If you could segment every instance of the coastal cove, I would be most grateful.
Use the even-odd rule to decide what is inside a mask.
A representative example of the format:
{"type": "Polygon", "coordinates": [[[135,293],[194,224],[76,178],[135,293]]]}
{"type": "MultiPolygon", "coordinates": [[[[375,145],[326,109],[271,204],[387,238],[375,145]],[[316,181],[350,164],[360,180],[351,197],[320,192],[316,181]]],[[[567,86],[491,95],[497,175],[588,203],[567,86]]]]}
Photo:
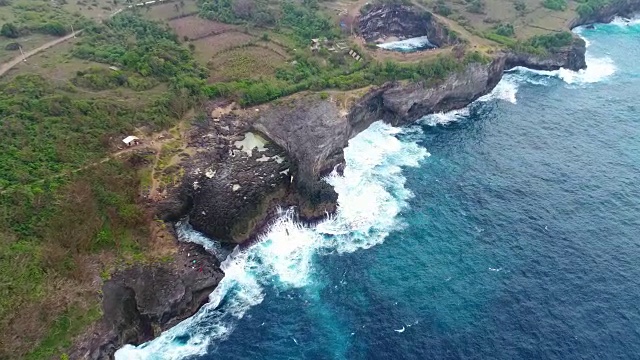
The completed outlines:
{"type": "MultiPolygon", "coordinates": [[[[522,59],[510,56],[501,57],[485,67],[478,66],[467,70],[463,75],[449,79],[437,90],[445,91],[439,102],[429,103],[433,93],[414,95],[418,90],[391,84],[367,94],[353,109],[347,118],[352,129],[345,132],[349,145],[344,156],[346,164],[344,177],[337,174],[329,175],[329,182],[337,191],[338,212],[327,220],[311,225],[299,222],[296,214],[289,212],[278,215],[267,231],[249,248],[229,258],[222,265],[225,277],[211,296],[208,304],[193,317],[170,330],[154,341],[135,349],[128,347],[118,353],[119,358],[179,359],[188,356],[243,356],[241,350],[251,351],[252,346],[241,341],[256,340],[257,333],[244,337],[241,329],[265,327],[271,311],[279,311],[265,299],[284,295],[301,309],[307,308],[308,316],[327,318],[317,335],[327,340],[305,350],[307,356],[325,353],[329,343],[332,349],[328,358],[357,358],[356,354],[366,354],[367,346],[381,339],[350,341],[348,335],[357,333],[353,327],[345,328],[340,318],[349,312],[360,313],[354,308],[336,309],[322,300],[329,290],[328,284],[339,286],[355,282],[344,276],[356,270],[340,262],[340,256],[319,268],[328,276],[319,282],[310,275],[317,255],[350,254],[362,249],[377,251],[375,245],[391,241],[402,233],[402,222],[410,228],[420,229],[421,225],[412,221],[404,212],[415,206],[420,196],[414,188],[418,175],[412,170],[432,158],[421,144],[426,139],[451,136],[438,127],[433,130],[430,126],[459,120],[462,127],[491,109],[496,101],[516,102],[516,91],[525,93],[531,86],[559,86],[557,77],[561,77],[581,91],[581,83],[595,83],[612,74],[611,68],[599,68],[605,60],[598,56],[595,63],[590,62],[587,54],[587,70],[577,73],[557,69],[568,64],[573,68],[580,68],[580,48],[565,53],[563,60],[522,59]],[[381,119],[395,125],[407,124],[417,120],[423,125],[397,129],[375,121],[381,119]],[[535,73],[519,68],[503,77],[504,70],[525,66],[545,71],[535,73]],[[266,307],[264,315],[247,312],[254,306],[266,307]],[[424,118],[425,113],[446,113],[424,118]],[[368,159],[361,158],[363,152],[370,152],[368,159]],[[408,106],[400,101],[407,98],[411,99],[408,106]],[[334,273],[330,266],[345,270],[334,273]],[[451,113],[448,111],[462,108],[466,110],[451,113]],[[480,102],[465,107],[480,97],[480,102]],[[446,90],[456,91],[454,97],[446,90]],[[266,288],[267,284],[273,284],[273,289],[266,288]],[[470,89],[461,93],[458,88],[470,89]],[[604,75],[593,72],[604,71],[604,75]]],[[[278,328],[289,328],[290,336],[272,335],[280,341],[291,341],[290,345],[271,349],[273,356],[295,356],[295,346],[311,343],[314,332],[293,323],[278,328]]],[[[422,326],[420,319],[403,319],[396,328],[364,332],[372,334],[387,331],[402,335],[422,326]]],[[[431,323],[431,330],[437,333],[443,329],[470,320],[461,315],[450,315],[451,319],[441,324],[431,323]]],[[[440,356],[462,346],[446,345],[446,341],[435,347],[433,356],[440,356]]],[[[188,228],[179,231],[183,240],[204,239],[188,228]]],[[[334,295],[348,303],[348,299],[355,296],[353,292],[336,290],[334,295]]],[[[492,274],[508,271],[500,265],[484,264],[492,274]]],[[[335,165],[333,158],[319,167],[323,175],[335,165]]],[[[357,252],[364,256],[362,267],[372,266],[369,252],[357,252]]],[[[398,353],[377,353],[380,357],[412,353],[401,346],[398,353]]],[[[472,312],[450,304],[446,310],[467,314],[472,312]]],[[[384,310],[370,310],[382,313],[390,309],[382,299],[377,299],[384,310]]],[[[389,283],[385,270],[386,275],[374,276],[377,282],[389,283]]],[[[402,317],[406,309],[397,313],[391,312],[390,317],[402,317]]],[[[516,349],[509,356],[523,355],[522,349],[516,349]]],[[[436,146],[447,147],[453,140],[443,141],[436,146]]],[[[367,290],[356,291],[365,301],[367,290]]],[[[483,348],[480,342],[475,353],[479,357],[483,348]]],[[[353,267],[358,268],[358,260],[352,257],[353,267]]],[[[371,323],[366,325],[369,329],[377,327],[371,323]]],[[[276,340],[266,336],[267,343],[276,340]]],[[[467,353],[458,357],[474,357],[467,353]]],[[[529,351],[532,356],[543,354],[529,351]]],[[[262,134],[270,135],[267,128],[262,134]]]]}

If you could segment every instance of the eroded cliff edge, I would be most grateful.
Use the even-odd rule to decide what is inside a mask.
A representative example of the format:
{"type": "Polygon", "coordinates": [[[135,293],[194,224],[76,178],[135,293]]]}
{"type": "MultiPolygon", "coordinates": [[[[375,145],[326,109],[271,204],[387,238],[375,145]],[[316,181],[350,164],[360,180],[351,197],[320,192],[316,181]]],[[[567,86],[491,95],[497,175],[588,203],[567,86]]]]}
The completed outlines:
{"type": "Polygon", "coordinates": [[[370,90],[346,108],[330,98],[324,100],[316,94],[304,94],[281,100],[277,105],[270,104],[208,120],[192,131],[191,141],[203,148],[189,163],[182,185],[177,189],[166,206],[161,206],[161,217],[172,222],[185,215],[196,230],[223,242],[244,243],[257,233],[277,211],[277,207],[296,206],[301,220],[314,221],[335,210],[337,193],[321,179],[335,168],[339,169],[343,162],[343,149],[348,145],[348,141],[375,121],[382,120],[394,125],[408,124],[428,114],[459,109],[491,91],[501,79],[504,72],[518,66],[544,70],[568,69],[577,70],[585,68],[585,42],[577,37],[571,45],[544,56],[502,52],[484,63],[474,62],[434,84],[423,81],[411,82],[391,82],[370,90]],[[242,149],[243,140],[246,136],[263,138],[266,143],[249,149],[242,149]]]}

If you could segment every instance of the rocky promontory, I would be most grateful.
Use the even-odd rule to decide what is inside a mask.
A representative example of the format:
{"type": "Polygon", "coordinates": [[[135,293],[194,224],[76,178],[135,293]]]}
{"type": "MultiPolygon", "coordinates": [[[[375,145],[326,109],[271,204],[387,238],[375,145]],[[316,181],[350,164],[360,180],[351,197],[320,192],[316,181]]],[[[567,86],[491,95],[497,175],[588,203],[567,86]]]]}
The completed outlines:
{"type": "Polygon", "coordinates": [[[77,340],[69,355],[70,359],[101,360],[113,359],[114,352],[126,344],[137,345],[153,339],[163,331],[191,316],[208,301],[208,296],[216,287],[224,275],[220,269],[218,260],[197,244],[180,243],[178,252],[172,262],[136,266],[117,273],[104,283],[102,290],[102,319],[77,340]]]}

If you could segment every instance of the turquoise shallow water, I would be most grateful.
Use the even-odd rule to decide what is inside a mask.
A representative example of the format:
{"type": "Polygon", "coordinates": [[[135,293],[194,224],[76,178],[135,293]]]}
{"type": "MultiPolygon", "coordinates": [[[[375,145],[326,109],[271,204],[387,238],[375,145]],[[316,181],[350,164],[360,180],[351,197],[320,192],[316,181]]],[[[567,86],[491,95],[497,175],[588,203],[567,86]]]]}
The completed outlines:
{"type": "MultiPolygon", "coordinates": [[[[397,130],[379,122],[353,140],[346,151],[347,167],[344,177],[329,178],[341,197],[339,214],[314,228],[301,227],[286,211],[258,245],[230,257],[224,264],[226,276],[209,303],[195,316],[150,343],[118,351],[118,359],[579,359],[637,359],[640,353],[640,143],[640,25],[617,23],[580,31],[588,43],[588,70],[582,73],[515,71],[507,75],[494,92],[459,112],[425,117],[420,124],[397,130]]],[[[184,240],[209,242],[188,229],[181,228],[184,240]]]]}

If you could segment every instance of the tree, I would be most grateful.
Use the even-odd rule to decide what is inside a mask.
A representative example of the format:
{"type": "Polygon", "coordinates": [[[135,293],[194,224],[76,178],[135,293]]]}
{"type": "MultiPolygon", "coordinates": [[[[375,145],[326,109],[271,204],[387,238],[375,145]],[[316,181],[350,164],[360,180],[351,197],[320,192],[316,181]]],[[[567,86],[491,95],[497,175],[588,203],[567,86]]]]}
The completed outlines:
{"type": "Polygon", "coordinates": [[[8,38],[17,38],[19,35],[19,31],[17,27],[12,23],[5,23],[0,30],[0,35],[4,36],[8,38]]]}

